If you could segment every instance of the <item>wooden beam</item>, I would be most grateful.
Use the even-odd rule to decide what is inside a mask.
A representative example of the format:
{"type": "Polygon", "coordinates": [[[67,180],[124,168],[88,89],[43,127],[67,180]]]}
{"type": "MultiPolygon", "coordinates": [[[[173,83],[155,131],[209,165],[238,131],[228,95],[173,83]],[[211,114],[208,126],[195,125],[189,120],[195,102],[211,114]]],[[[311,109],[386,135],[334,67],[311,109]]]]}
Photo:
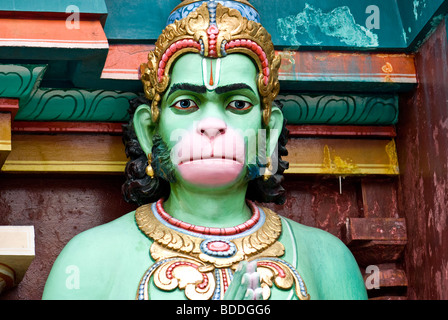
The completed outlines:
{"type": "Polygon", "coordinates": [[[370,138],[375,137],[379,137],[392,138],[396,137],[396,132],[395,127],[391,126],[345,126],[323,125],[286,125],[289,132],[290,137],[298,138],[303,137],[359,137],[368,137],[370,138]]]}
{"type": "Polygon", "coordinates": [[[365,267],[371,265],[376,265],[387,262],[394,262],[399,260],[402,255],[405,246],[407,242],[407,235],[405,219],[401,218],[347,218],[346,222],[342,229],[342,239],[350,249],[360,266],[365,267]]]}
{"type": "Polygon", "coordinates": [[[358,241],[406,241],[407,239],[405,219],[401,218],[351,218],[346,222],[345,243],[349,245],[354,242],[358,241]]]}
{"type": "Polygon", "coordinates": [[[15,121],[12,126],[12,132],[15,133],[92,133],[115,134],[122,134],[122,123],[106,122],[52,122],[24,121],[15,121]]]}
{"type": "MultiPolygon", "coordinates": [[[[377,92],[381,88],[391,92],[409,90],[417,84],[416,73],[413,54],[379,53],[370,52],[360,53],[325,51],[295,51],[279,50],[275,53],[281,56],[282,62],[279,72],[279,76],[282,91],[314,92],[319,91],[341,91],[348,92],[352,91],[377,92]]],[[[106,79],[122,80],[124,79],[136,81],[139,79],[139,64],[146,62],[148,52],[154,49],[154,45],[148,44],[129,45],[125,44],[111,44],[101,78],[106,79]]]]}
{"type": "Polygon", "coordinates": [[[3,31],[0,41],[0,47],[30,47],[76,49],[108,49],[109,45],[101,24],[99,20],[87,20],[81,19],[79,27],[67,28],[67,17],[60,17],[60,19],[41,19],[35,17],[31,19],[20,19],[2,18],[1,20],[3,31]]]}
{"type": "Polygon", "coordinates": [[[11,142],[11,124],[18,110],[18,99],[10,99],[0,98],[0,168],[1,168],[9,155],[12,149],[11,142]]]}
{"type": "Polygon", "coordinates": [[[102,73],[101,78],[104,79],[129,80],[135,80],[139,81],[140,76],[139,74],[140,64],[147,62],[149,51],[153,50],[156,47],[154,45],[140,44],[111,44],[109,50],[102,73]]]}
{"type": "Polygon", "coordinates": [[[310,51],[277,51],[282,58],[282,62],[279,75],[283,90],[306,91],[362,91],[369,92],[376,91],[380,88],[384,91],[405,91],[414,87],[417,83],[417,78],[413,54],[358,53],[325,51],[320,52],[310,51]]]}
{"type": "Polygon", "coordinates": [[[393,139],[372,139],[338,138],[327,137],[323,138],[297,138],[289,139],[287,144],[288,154],[284,159],[289,162],[289,168],[285,173],[292,174],[306,174],[329,175],[345,176],[364,175],[389,175],[394,176],[399,174],[398,162],[395,143],[393,139]]]}
{"type": "MultiPolygon", "coordinates": [[[[20,131],[19,127],[12,137],[12,150],[2,169],[5,172],[50,172],[123,173],[127,161],[121,136],[118,132],[120,128],[114,127],[117,131],[113,133],[107,130],[113,130],[105,123],[104,132],[100,132],[101,128],[97,126],[85,127],[79,127],[73,126],[70,130],[56,126],[33,129],[35,133],[41,130],[41,134],[26,134],[26,130],[20,131]],[[59,134],[43,134],[56,132],[59,134]]],[[[289,155],[284,158],[290,163],[286,174],[307,174],[344,176],[369,175],[383,175],[396,176],[399,172],[394,139],[358,139],[336,138],[294,138],[289,140],[287,144],[289,155]]]]}
{"type": "Polygon", "coordinates": [[[116,135],[96,134],[60,134],[56,135],[40,134],[33,135],[27,134],[14,134],[12,138],[12,151],[5,163],[2,169],[3,172],[46,172],[69,173],[123,173],[127,161],[121,136],[116,135]]]}

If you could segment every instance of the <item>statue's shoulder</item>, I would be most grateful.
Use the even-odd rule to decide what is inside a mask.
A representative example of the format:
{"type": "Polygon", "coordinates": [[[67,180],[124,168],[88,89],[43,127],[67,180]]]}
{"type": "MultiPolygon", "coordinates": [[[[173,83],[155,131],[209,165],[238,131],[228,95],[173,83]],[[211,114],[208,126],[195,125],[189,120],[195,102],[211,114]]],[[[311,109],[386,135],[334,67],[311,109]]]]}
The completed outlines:
{"type": "Polygon", "coordinates": [[[140,231],[135,222],[134,212],[130,212],[110,222],[82,232],[71,239],[63,249],[57,258],[48,277],[43,295],[43,299],[102,299],[112,296],[133,298],[135,287],[129,288],[123,285],[115,286],[120,289],[120,293],[107,291],[108,286],[103,283],[110,283],[111,274],[127,272],[128,276],[134,277],[134,283],[138,283],[141,274],[144,270],[134,270],[135,266],[148,264],[148,256],[149,240],[140,231]]]}
{"type": "Polygon", "coordinates": [[[314,227],[306,226],[286,218],[282,217],[282,237],[285,242],[294,241],[296,246],[298,255],[306,261],[308,270],[313,270],[313,276],[320,298],[325,299],[366,299],[365,285],[358,265],[353,255],[349,249],[339,238],[328,232],[314,227]],[[322,270],[316,274],[315,270],[322,270]]]}
{"type": "Polygon", "coordinates": [[[122,242],[140,235],[138,228],[135,222],[135,212],[130,212],[112,221],[92,228],[82,232],[75,236],[67,245],[66,249],[68,249],[72,246],[76,246],[79,252],[79,246],[83,246],[85,245],[89,247],[102,246],[110,246],[111,243],[122,242]]]}
{"type": "Polygon", "coordinates": [[[92,228],[84,231],[73,237],[65,246],[60,253],[56,261],[55,265],[64,262],[64,265],[70,264],[71,261],[81,263],[85,261],[94,262],[98,259],[98,263],[104,260],[104,256],[113,256],[114,251],[122,250],[136,238],[141,238],[142,236],[135,223],[134,212],[130,212],[112,221],[92,228]]]}
{"type": "Polygon", "coordinates": [[[287,218],[282,217],[283,225],[283,229],[290,229],[288,231],[293,234],[296,239],[301,242],[307,244],[307,247],[313,248],[318,247],[327,247],[329,246],[333,249],[341,250],[343,251],[348,250],[344,243],[337,237],[330,233],[321,229],[314,227],[307,226],[287,218]]]}

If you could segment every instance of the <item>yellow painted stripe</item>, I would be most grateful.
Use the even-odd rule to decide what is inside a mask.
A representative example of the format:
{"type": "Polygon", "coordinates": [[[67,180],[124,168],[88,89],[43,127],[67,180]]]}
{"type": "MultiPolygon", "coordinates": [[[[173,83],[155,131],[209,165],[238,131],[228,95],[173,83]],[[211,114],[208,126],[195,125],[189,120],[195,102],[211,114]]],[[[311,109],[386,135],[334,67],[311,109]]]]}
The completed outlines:
{"type": "Polygon", "coordinates": [[[1,171],[8,172],[74,172],[79,173],[83,172],[90,173],[96,172],[113,173],[120,173],[124,172],[126,162],[118,161],[23,161],[17,160],[9,161],[7,160],[3,166],[1,171]]]}

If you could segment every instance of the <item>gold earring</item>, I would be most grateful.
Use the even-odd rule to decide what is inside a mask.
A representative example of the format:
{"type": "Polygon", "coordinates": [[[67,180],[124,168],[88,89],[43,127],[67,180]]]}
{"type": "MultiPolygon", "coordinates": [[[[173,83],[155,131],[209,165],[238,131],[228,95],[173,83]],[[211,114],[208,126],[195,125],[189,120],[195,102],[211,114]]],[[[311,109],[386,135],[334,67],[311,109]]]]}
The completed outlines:
{"type": "Polygon", "coordinates": [[[148,154],[148,165],[145,170],[146,174],[151,178],[153,178],[155,174],[151,164],[152,160],[152,155],[150,154],[148,154]]]}
{"type": "Polygon", "coordinates": [[[267,163],[265,169],[265,171],[263,175],[263,180],[266,181],[272,176],[272,169],[271,158],[269,157],[267,157],[267,163]]]}

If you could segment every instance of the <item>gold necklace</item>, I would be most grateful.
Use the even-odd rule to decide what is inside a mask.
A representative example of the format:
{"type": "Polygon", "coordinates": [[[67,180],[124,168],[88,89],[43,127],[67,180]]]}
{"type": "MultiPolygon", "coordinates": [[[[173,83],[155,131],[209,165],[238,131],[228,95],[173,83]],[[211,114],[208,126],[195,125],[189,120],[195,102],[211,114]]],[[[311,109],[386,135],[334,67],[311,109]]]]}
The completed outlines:
{"type": "Polygon", "coordinates": [[[158,289],[169,291],[178,288],[184,291],[187,298],[193,300],[218,300],[222,299],[231,281],[239,262],[244,260],[251,261],[257,261],[257,270],[260,274],[260,279],[264,300],[269,299],[273,283],[280,289],[290,289],[294,283],[296,296],[302,300],[309,299],[304,282],[294,267],[279,258],[284,254],[284,247],[278,240],[282,230],[281,218],[272,211],[266,208],[258,208],[260,215],[259,221],[251,229],[229,236],[202,234],[188,231],[171,224],[160,215],[157,209],[157,203],[140,207],[136,210],[135,217],[139,229],[153,241],[150,250],[151,257],[156,262],[146,270],[139,284],[136,299],[143,300],[149,300],[149,285],[151,278],[158,289]]]}

